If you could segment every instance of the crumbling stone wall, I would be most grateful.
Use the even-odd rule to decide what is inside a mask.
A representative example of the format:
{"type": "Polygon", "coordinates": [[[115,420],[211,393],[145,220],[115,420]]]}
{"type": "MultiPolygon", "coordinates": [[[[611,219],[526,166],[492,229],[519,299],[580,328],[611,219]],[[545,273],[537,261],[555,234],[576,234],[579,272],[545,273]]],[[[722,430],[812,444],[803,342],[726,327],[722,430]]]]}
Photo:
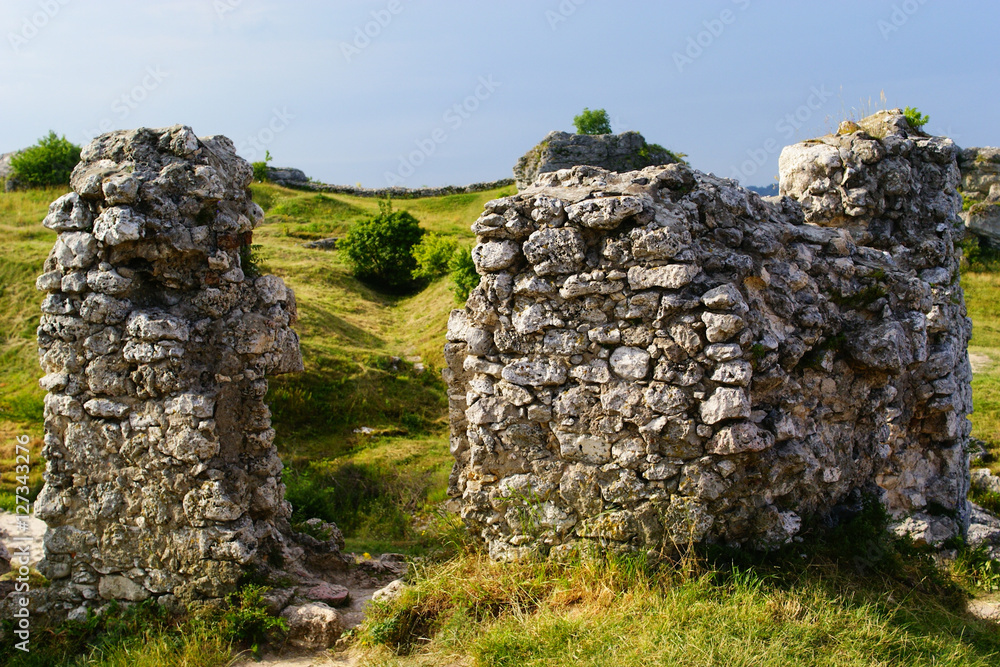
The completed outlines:
{"type": "Polygon", "coordinates": [[[961,174],[961,186],[964,193],[971,199],[978,201],[988,201],[995,202],[1000,201],[1000,148],[990,147],[969,147],[961,150],[958,155],[958,163],[961,174]]]}
{"type": "Polygon", "coordinates": [[[958,157],[958,162],[961,173],[961,187],[968,204],[964,209],[962,216],[969,230],[985,240],[994,247],[1000,245],[1000,148],[986,147],[979,148],[974,147],[961,150],[958,157]]]}
{"type": "Polygon", "coordinates": [[[52,581],[52,609],[70,610],[93,601],[158,597],[161,603],[219,597],[231,591],[246,567],[263,563],[282,546],[289,513],[265,397],[266,375],[301,370],[294,295],[277,276],[259,276],[248,260],[253,228],[264,216],[249,194],[252,170],[225,137],[198,137],[187,127],[107,133],[86,147],[71,180],[73,192],[54,201],[43,224],[60,234],[36,285],[46,293],[38,335],[45,399],[45,485],[36,502],[36,514],[49,524],[41,569],[52,581]]]}
{"type": "Polygon", "coordinates": [[[794,538],[805,522],[857,511],[865,494],[879,497],[904,531],[932,544],[963,532],[968,521],[967,413],[972,409],[966,348],[971,326],[965,312],[954,242],[960,226],[956,149],[950,141],[912,131],[898,112],[866,119],[855,132],[787,147],[781,157],[781,197],[763,199],[731,182],[675,164],[619,174],[585,166],[542,175],[525,192],[490,202],[473,227],[479,239],[473,253],[482,280],[463,309],[451,313],[446,354],[455,465],[450,490],[462,498],[462,515],[499,560],[535,552],[558,557],[583,541],[609,548],[669,549],[701,540],[768,547],[794,538]]]}

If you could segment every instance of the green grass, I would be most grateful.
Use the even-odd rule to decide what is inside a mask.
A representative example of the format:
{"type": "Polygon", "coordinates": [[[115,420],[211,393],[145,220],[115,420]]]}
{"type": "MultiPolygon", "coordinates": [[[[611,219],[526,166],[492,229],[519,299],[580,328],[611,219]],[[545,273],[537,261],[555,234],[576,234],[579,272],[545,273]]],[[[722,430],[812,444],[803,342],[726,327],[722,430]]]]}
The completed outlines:
{"type": "Polygon", "coordinates": [[[437,522],[437,506],[446,499],[445,489],[452,462],[442,432],[437,432],[421,437],[373,437],[341,457],[300,463],[286,473],[287,496],[294,506],[293,524],[315,517],[337,523],[346,536],[349,551],[378,553],[389,551],[422,554],[438,550],[438,546],[412,521],[416,516],[422,524],[437,522]]]}
{"type": "Polygon", "coordinates": [[[41,422],[43,393],[37,383],[39,375],[35,342],[35,331],[43,295],[34,289],[35,278],[41,274],[43,262],[55,240],[55,234],[40,225],[50,202],[66,191],[50,188],[0,195],[0,240],[3,244],[4,254],[0,261],[0,338],[0,421],[21,424],[35,424],[41,422]]]}
{"type": "Polygon", "coordinates": [[[265,639],[280,643],[288,627],[285,623],[268,615],[261,599],[264,588],[247,585],[216,608],[204,608],[183,619],[172,618],[160,607],[151,601],[125,606],[114,605],[100,616],[91,613],[85,620],[66,622],[57,628],[45,627],[38,621],[33,621],[30,652],[25,653],[13,648],[13,624],[8,620],[0,621],[0,663],[8,667],[54,667],[58,666],[121,667],[215,667],[232,664],[235,658],[252,656],[265,639]]]}
{"type": "Polygon", "coordinates": [[[24,435],[31,436],[30,450],[31,472],[29,482],[32,500],[42,486],[42,467],[40,454],[42,430],[43,391],[38,385],[39,372],[35,335],[43,295],[34,288],[35,279],[42,271],[43,262],[55,240],[55,233],[40,226],[50,202],[66,192],[60,188],[46,188],[0,195],[0,241],[5,249],[0,261],[0,509],[13,510],[15,503],[15,438],[24,435]]]}
{"type": "Polygon", "coordinates": [[[969,352],[974,371],[972,384],[973,402],[973,413],[969,416],[973,426],[972,436],[985,441],[989,454],[988,465],[996,472],[1000,472],[1000,304],[996,296],[1000,291],[1000,272],[966,272],[961,279],[969,315],[973,321],[973,333],[970,343],[969,352]]]}
{"type": "Polygon", "coordinates": [[[653,565],[640,556],[599,557],[565,565],[548,562],[492,563],[483,554],[469,551],[444,563],[419,569],[409,589],[397,601],[375,606],[357,637],[370,665],[436,665],[457,662],[474,665],[607,665],[617,667],[656,665],[993,665],[1000,657],[1000,638],[994,624],[970,619],[963,611],[964,599],[953,580],[944,575],[927,576],[932,567],[926,557],[892,552],[894,564],[857,571],[850,562],[829,558],[816,544],[785,551],[753,565],[700,560],[653,565]]]}

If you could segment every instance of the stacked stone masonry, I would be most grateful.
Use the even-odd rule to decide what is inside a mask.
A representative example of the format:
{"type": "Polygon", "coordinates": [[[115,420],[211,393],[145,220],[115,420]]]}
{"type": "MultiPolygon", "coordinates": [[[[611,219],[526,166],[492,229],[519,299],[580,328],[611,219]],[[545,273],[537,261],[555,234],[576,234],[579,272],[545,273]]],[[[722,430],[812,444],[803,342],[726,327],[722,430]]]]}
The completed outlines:
{"type": "Polygon", "coordinates": [[[283,544],[289,511],[266,403],[267,375],[301,370],[294,295],[277,276],[259,276],[248,261],[253,228],[264,216],[249,194],[252,170],[225,137],[197,137],[188,127],[104,134],[86,147],[71,180],[72,192],[54,201],[43,224],[59,234],[36,286],[46,293],[38,335],[45,398],[45,485],[36,502],[36,513],[49,524],[41,570],[53,581],[49,601],[53,611],[68,611],[110,599],[139,600],[155,597],[164,603],[225,596],[248,567],[265,563],[283,544]]]}
{"type": "Polygon", "coordinates": [[[544,174],[520,194],[489,202],[473,227],[478,239],[473,255],[482,279],[463,309],[451,312],[446,353],[454,458],[450,492],[462,498],[462,515],[497,559],[516,559],[533,553],[557,558],[587,543],[609,549],[671,551],[696,541],[768,547],[794,539],[806,522],[833,519],[858,511],[865,497],[879,498],[895,520],[895,529],[932,544],[963,533],[968,523],[970,372],[966,348],[971,329],[958,279],[959,174],[953,142],[911,130],[901,113],[885,112],[864,120],[856,131],[796,144],[781,153],[781,197],[763,199],[732,182],[675,163],[622,174],[584,166],[544,174]]]}
{"type": "Polygon", "coordinates": [[[989,244],[995,247],[1000,245],[1000,148],[989,147],[975,148],[962,149],[957,157],[961,174],[961,185],[966,204],[962,215],[969,230],[985,240],[989,244]]]}

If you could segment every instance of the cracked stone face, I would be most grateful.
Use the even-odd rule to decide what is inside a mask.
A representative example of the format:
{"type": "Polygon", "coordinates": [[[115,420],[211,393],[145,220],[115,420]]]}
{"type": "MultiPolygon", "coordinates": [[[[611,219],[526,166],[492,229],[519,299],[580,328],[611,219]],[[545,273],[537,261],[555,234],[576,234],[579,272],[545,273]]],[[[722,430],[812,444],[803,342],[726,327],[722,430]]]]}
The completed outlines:
{"type": "Polygon", "coordinates": [[[196,137],[188,127],[106,133],[86,147],[70,181],[74,191],[54,201],[43,224],[59,234],[36,286],[47,293],[37,335],[45,400],[45,485],[36,501],[36,513],[49,524],[41,570],[53,579],[51,604],[64,611],[111,599],[135,601],[156,597],[162,602],[220,597],[232,590],[245,567],[264,562],[269,554],[282,547],[289,514],[265,396],[267,375],[301,370],[294,295],[277,276],[258,276],[241,253],[264,214],[250,198],[251,169],[225,137],[196,137]]]}
{"type": "Polygon", "coordinates": [[[586,166],[542,174],[519,194],[489,202],[476,225],[481,281],[464,308],[451,314],[446,352],[454,463],[450,491],[461,499],[463,517],[498,559],[563,553],[588,542],[604,548],[665,548],[700,540],[767,547],[792,539],[806,518],[857,507],[864,494],[877,496],[897,522],[895,528],[935,542],[963,532],[968,524],[966,443],[972,394],[966,350],[970,329],[958,277],[955,235],[960,233],[957,150],[950,140],[913,132],[896,112],[883,112],[859,123],[860,130],[790,146],[781,153],[781,197],[763,199],[733,183],[674,163],[620,174],[586,166]],[[927,519],[933,506],[953,513],[927,519]]]}

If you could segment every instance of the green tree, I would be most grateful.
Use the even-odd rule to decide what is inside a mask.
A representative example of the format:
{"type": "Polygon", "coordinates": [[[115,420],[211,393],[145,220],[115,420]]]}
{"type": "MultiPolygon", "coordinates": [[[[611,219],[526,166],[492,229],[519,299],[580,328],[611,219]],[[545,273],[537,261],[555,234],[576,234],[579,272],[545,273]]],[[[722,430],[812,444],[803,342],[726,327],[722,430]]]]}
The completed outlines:
{"type": "Polygon", "coordinates": [[[11,159],[12,179],[21,185],[37,187],[52,185],[68,185],[71,173],[80,159],[81,148],[68,141],[65,137],[59,137],[51,130],[48,135],[39,140],[37,144],[21,152],[11,159]]]}
{"type": "Polygon", "coordinates": [[[414,273],[414,278],[431,280],[448,273],[450,261],[455,253],[458,246],[456,241],[434,233],[427,233],[413,249],[413,254],[417,267],[414,273]]]}
{"type": "Polygon", "coordinates": [[[257,182],[265,182],[269,179],[267,177],[268,163],[273,160],[269,150],[265,150],[265,159],[262,161],[253,162],[252,166],[254,174],[254,180],[257,182]]]}
{"type": "Polygon", "coordinates": [[[582,113],[574,117],[573,123],[578,133],[591,135],[608,134],[612,132],[608,115],[604,109],[591,110],[585,107],[582,113]]]}
{"type": "Polygon", "coordinates": [[[479,285],[480,277],[477,272],[470,248],[463,248],[454,253],[449,263],[456,301],[460,303],[466,302],[471,292],[479,285]]]}
{"type": "Polygon", "coordinates": [[[338,244],[338,250],[344,253],[356,277],[375,286],[392,291],[404,291],[412,287],[417,263],[413,255],[413,249],[421,240],[424,234],[416,218],[406,212],[393,212],[390,200],[380,202],[380,213],[355,224],[338,244]]]}

